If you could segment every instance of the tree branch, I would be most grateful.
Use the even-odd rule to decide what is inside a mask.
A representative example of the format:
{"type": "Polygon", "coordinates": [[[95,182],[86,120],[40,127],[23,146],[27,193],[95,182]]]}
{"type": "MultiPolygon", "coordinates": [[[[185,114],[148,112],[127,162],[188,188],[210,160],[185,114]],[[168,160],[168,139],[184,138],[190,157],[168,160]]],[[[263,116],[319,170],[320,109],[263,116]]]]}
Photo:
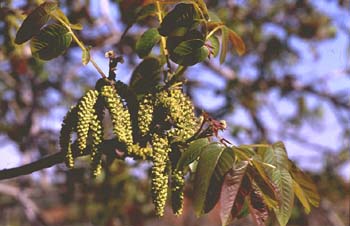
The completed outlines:
{"type": "MultiPolygon", "coordinates": [[[[58,152],[28,164],[8,169],[4,169],[0,171],[0,180],[11,179],[20,176],[27,175],[40,170],[51,167],[57,164],[64,162],[65,158],[65,152],[58,152]]],[[[124,159],[126,156],[126,145],[120,142],[115,139],[111,139],[109,140],[105,140],[101,145],[101,149],[105,155],[112,159],[118,158],[119,159],[124,159]]],[[[74,158],[82,156],[89,155],[91,148],[90,146],[85,149],[82,154],[78,149],[76,141],[72,145],[73,154],[74,158]]]]}

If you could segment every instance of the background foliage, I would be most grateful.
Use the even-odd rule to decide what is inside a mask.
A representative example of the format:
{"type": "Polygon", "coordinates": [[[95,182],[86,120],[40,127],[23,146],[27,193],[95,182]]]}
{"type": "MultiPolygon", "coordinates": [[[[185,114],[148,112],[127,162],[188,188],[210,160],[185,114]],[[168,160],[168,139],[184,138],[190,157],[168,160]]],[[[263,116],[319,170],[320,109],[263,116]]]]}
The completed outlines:
{"type": "MultiPolygon", "coordinates": [[[[350,36],[350,25],[339,18],[349,18],[349,1],[253,1],[208,1],[208,7],[217,13],[225,23],[244,39],[248,52],[241,57],[229,56],[221,67],[216,59],[188,71],[188,94],[193,96],[198,106],[203,107],[217,118],[226,118],[229,123],[229,134],[237,144],[271,142],[281,139],[297,150],[294,158],[310,169],[316,160],[323,163],[313,175],[323,198],[320,208],[313,210],[310,216],[305,216],[299,207],[294,209],[291,225],[347,225],[349,217],[349,184],[338,174],[340,167],[349,162],[350,111],[349,100],[349,79],[350,73],[349,52],[340,53],[339,60],[344,62],[341,67],[328,71],[314,69],[305,72],[305,64],[316,65],[328,62],[321,59],[324,54],[328,55],[329,64],[338,60],[330,53],[325,53],[321,49],[328,44],[350,36]],[[337,139],[314,140],[306,135],[311,129],[328,130],[326,137],[332,137],[336,134],[337,139]],[[215,105],[207,100],[215,100],[215,105]],[[316,153],[308,155],[301,152],[316,153]]],[[[218,225],[218,217],[213,214],[196,220],[190,205],[185,206],[185,215],[178,219],[169,213],[163,220],[154,218],[147,180],[147,166],[140,165],[138,170],[130,169],[135,163],[126,164],[115,161],[106,172],[106,180],[98,181],[88,179],[84,160],[75,170],[69,172],[62,164],[49,171],[38,172],[34,177],[24,177],[0,183],[1,225],[38,225],[43,223],[63,225],[150,225],[154,224],[171,225],[218,225]]],[[[14,40],[16,32],[24,17],[21,13],[32,10],[39,2],[33,1],[1,1],[0,20],[0,86],[1,100],[0,107],[1,154],[12,148],[20,155],[20,163],[24,163],[48,154],[56,152],[59,123],[65,111],[99,77],[92,68],[82,66],[79,53],[74,46],[64,56],[49,62],[43,62],[31,57],[28,45],[16,46],[14,40]]],[[[126,82],[129,78],[131,70],[139,61],[135,51],[136,41],[147,26],[155,26],[156,20],[147,16],[137,25],[132,27],[120,43],[120,38],[125,28],[135,20],[135,9],[144,2],[140,0],[118,1],[59,1],[71,23],[82,23],[85,29],[77,33],[85,44],[92,45],[92,55],[99,57],[107,50],[115,49],[125,56],[126,63],[118,68],[117,75],[126,82]]],[[[186,202],[191,203],[191,190],[189,186],[186,202]]],[[[108,65],[106,60],[98,58],[101,64],[108,65]]],[[[344,44],[343,49],[350,49],[344,44]]]]}

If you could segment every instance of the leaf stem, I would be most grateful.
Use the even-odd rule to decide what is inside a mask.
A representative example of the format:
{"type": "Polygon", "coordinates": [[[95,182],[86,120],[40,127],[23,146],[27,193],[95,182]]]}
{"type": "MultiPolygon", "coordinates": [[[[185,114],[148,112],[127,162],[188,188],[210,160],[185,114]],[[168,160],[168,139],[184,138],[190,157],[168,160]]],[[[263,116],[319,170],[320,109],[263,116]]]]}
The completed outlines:
{"type": "Polygon", "coordinates": [[[224,25],[220,25],[216,27],[207,35],[206,39],[210,38],[215,32],[224,27],[226,26],[224,25]]]}
{"type": "MultiPolygon", "coordinates": [[[[82,42],[80,41],[71,28],[69,24],[68,24],[63,20],[54,14],[53,15],[55,18],[57,20],[68,29],[69,32],[74,40],[82,50],[83,51],[88,51],[82,42]]],[[[89,60],[98,72],[103,78],[105,78],[107,77],[102,70],[92,58],[90,55],[90,60],[89,60]]]]}
{"type": "MultiPolygon", "coordinates": [[[[168,72],[171,72],[171,64],[170,64],[168,52],[166,46],[166,38],[162,36],[161,37],[161,45],[160,43],[161,51],[162,55],[164,55],[166,59],[168,70],[168,72]]],[[[161,24],[163,20],[162,9],[159,1],[156,1],[157,14],[160,25],[161,24]]]]}

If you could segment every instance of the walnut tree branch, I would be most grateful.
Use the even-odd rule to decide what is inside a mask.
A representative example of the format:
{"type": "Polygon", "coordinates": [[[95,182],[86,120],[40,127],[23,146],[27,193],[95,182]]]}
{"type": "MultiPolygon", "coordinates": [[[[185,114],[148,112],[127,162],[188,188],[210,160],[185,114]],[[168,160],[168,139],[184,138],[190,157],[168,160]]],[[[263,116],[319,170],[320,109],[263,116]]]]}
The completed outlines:
{"type": "MultiPolygon", "coordinates": [[[[28,164],[17,167],[6,169],[0,170],[0,180],[11,179],[20,176],[27,175],[40,170],[51,167],[57,164],[64,162],[65,158],[65,152],[58,152],[56,153],[42,158],[38,160],[28,164]]],[[[126,157],[126,145],[120,142],[115,139],[111,139],[109,140],[105,140],[101,145],[101,149],[105,155],[113,159],[117,158],[118,159],[122,159],[126,157]]],[[[88,155],[90,154],[91,147],[87,147],[81,154],[79,150],[75,141],[72,146],[73,155],[75,158],[78,157],[88,155]]]]}

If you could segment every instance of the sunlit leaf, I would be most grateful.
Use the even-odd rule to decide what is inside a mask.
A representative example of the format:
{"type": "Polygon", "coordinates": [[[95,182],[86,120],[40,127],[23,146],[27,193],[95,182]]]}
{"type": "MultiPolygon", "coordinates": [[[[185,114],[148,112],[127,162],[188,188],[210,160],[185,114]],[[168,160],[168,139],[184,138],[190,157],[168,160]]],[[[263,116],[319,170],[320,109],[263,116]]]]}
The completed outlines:
{"type": "Polygon", "coordinates": [[[245,45],[243,41],[233,30],[229,29],[228,30],[228,36],[231,43],[239,55],[243,55],[245,53],[246,49],[245,45]]]}
{"type": "Polygon", "coordinates": [[[256,226],[264,226],[269,214],[266,206],[261,195],[258,190],[252,190],[249,197],[249,212],[250,212],[254,222],[256,226]]]}
{"type": "Polygon", "coordinates": [[[177,169],[182,169],[197,159],[200,155],[204,147],[208,145],[209,144],[209,140],[206,138],[200,138],[202,139],[198,139],[190,143],[187,149],[182,154],[177,164],[177,169]]]}
{"type": "Polygon", "coordinates": [[[74,30],[82,30],[83,29],[83,25],[78,23],[76,24],[70,24],[70,28],[74,30]]]}
{"type": "Polygon", "coordinates": [[[317,188],[311,178],[296,166],[293,162],[289,160],[289,164],[290,172],[292,176],[296,183],[298,183],[302,190],[309,203],[313,206],[318,207],[320,202],[320,196],[319,196],[317,188]]]}
{"type": "Polygon", "coordinates": [[[154,46],[158,43],[161,38],[156,28],[152,28],[143,33],[136,43],[136,52],[140,58],[143,58],[147,56],[151,51],[154,46]]]}
{"type": "Polygon", "coordinates": [[[248,164],[248,161],[242,161],[234,165],[234,166],[226,175],[221,189],[220,204],[220,214],[222,225],[226,225],[230,222],[231,211],[237,195],[240,188],[243,177],[245,175],[248,164]]]}
{"type": "Polygon", "coordinates": [[[31,41],[31,49],[33,56],[37,57],[43,60],[50,60],[57,57],[62,54],[63,54],[66,49],[70,46],[72,39],[71,33],[63,26],[59,24],[50,24],[41,30],[39,34],[34,37],[31,41]]]}
{"type": "Polygon", "coordinates": [[[294,204],[293,180],[290,174],[287,170],[282,168],[283,169],[275,169],[273,170],[272,179],[274,183],[277,187],[279,189],[280,195],[280,199],[279,208],[275,208],[274,211],[276,215],[276,217],[280,225],[281,226],[285,226],[288,222],[292,213],[292,211],[294,204]]]}
{"type": "Polygon", "coordinates": [[[52,12],[51,11],[51,15],[52,15],[57,19],[63,22],[67,25],[71,24],[70,23],[69,20],[65,14],[58,8],[58,9],[52,12]]]}
{"type": "Polygon", "coordinates": [[[90,59],[90,53],[89,48],[84,48],[82,51],[82,61],[83,65],[87,65],[89,63],[90,59]]]}
{"type": "Polygon", "coordinates": [[[304,192],[300,185],[294,180],[293,181],[293,189],[296,196],[299,200],[303,206],[306,213],[310,213],[311,209],[311,207],[305,193],[304,192]]]}
{"type": "Polygon", "coordinates": [[[208,40],[210,42],[207,44],[211,45],[209,47],[213,56],[216,57],[218,55],[220,48],[220,43],[218,37],[213,35],[214,36],[210,36],[208,40]]]}
{"type": "Polygon", "coordinates": [[[221,29],[222,34],[221,41],[221,46],[220,59],[220,63],[223,64],[226,58],[227,53],[228,49],[229,33],[228,29],[226,26],[221,29]]]}
{"type": "Polygon", "coordinates": [[[152,57],[147,57],[136,67],[132,74],[130,82],[130,87],[137,95],[144,94],[148,92],[153,89],[155,89],[161,78],[160,76],[161,72],[161,65],[159,59],[152,57]]]}
{"type": "Polygon", "coordinates": [[[275,166],[275,168],[271,168],[269,167],[265,168],[273,182],[277,186],[279,193],[279,197],[280,201],[279,204],[279,208],[274,208],[275,213],[278,221],[281,226],[285,226],[287,223],[291,215],[294,203],[293,179],[291,175],[288,170],[289,168],[288,162],[289,162],[285,148],[283,142],[277,142],[270,147],[264,148],[259,148],[257,152],[262,152],[263,160],[264,162],[269,164],[275,166]]]}
{"type": "Polygon", "coordinates": [[[15,42],[17,44],[21,44],[27,41],[33,37],[34,35],[38,34],[41,28],[49,21],[50,17],[50,12],[56,9],[58,5],[57,4],[56,2],[45,2],[39,6],[29,14],[23,22],[16,35],[15,42]]]}
{"type": "Polygon", "coordinates": [[[204,207],[207,194],[211,179],[213,173],[223,151],[224,151],[224,147],[219,143],[211,143],[204,148],[200,156],[195,176],[194,183],[194,195],[193,199],[195,212],[197,215],[201,215],[204,211],[203,209],[204,207]]]}

